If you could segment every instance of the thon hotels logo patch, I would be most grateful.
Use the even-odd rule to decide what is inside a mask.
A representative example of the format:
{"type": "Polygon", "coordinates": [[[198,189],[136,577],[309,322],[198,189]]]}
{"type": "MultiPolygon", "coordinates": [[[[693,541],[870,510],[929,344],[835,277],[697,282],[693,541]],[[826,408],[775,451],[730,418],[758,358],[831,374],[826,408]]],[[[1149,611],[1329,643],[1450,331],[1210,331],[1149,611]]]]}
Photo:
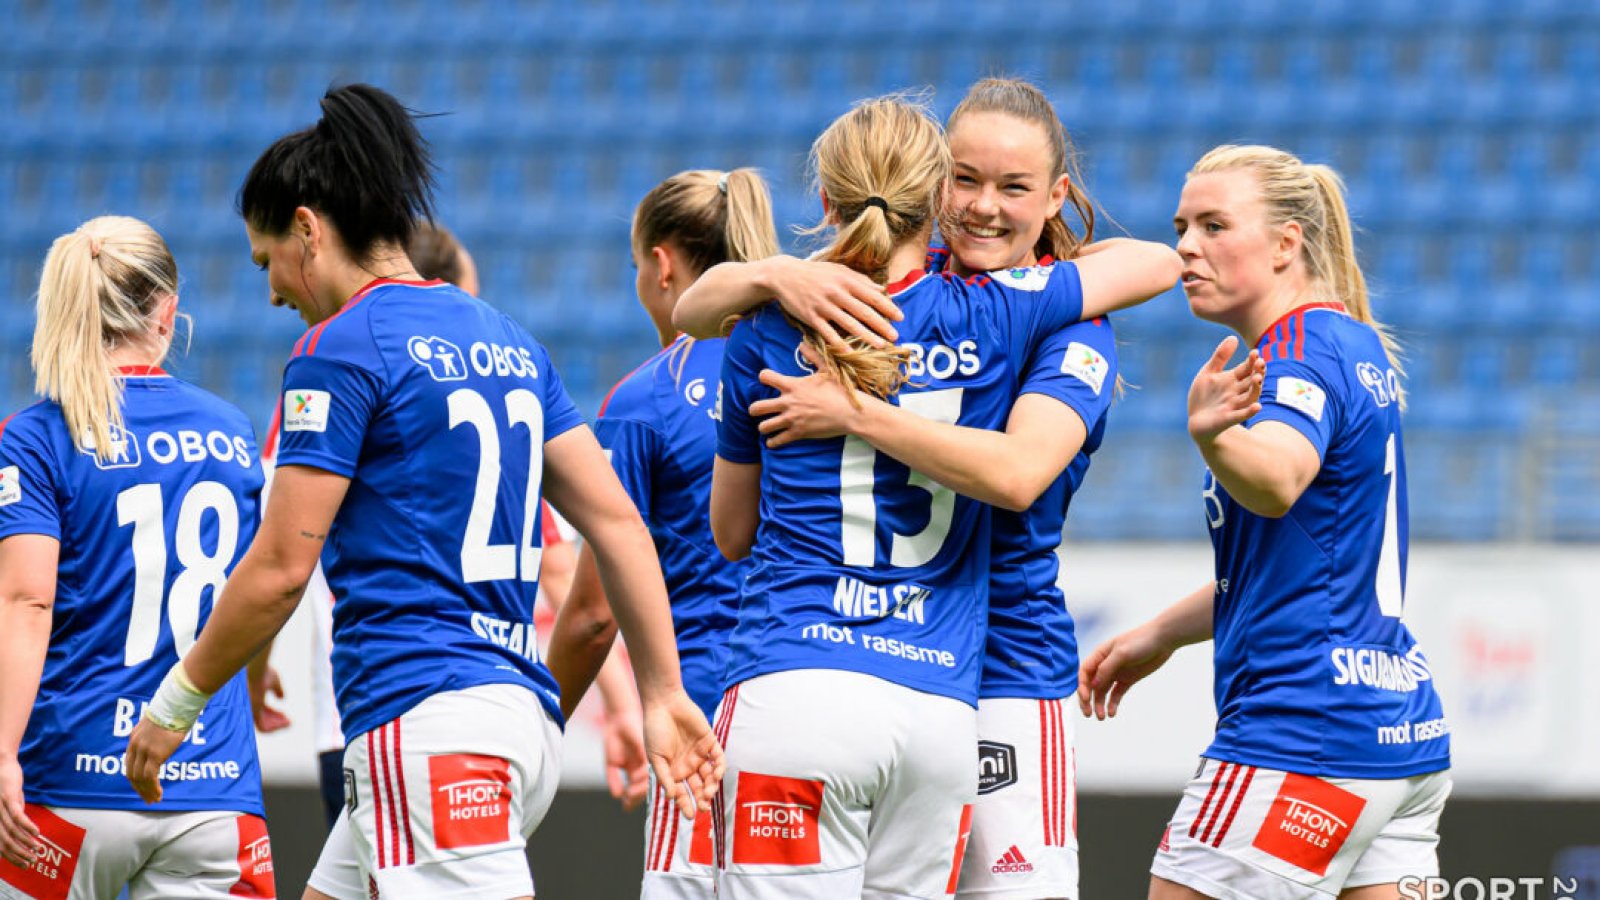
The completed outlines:
{"type": "Polygon", "coordinates": [[[983,740],[978,743],[979,769],[978,795],[985,795],[1015,784],[1017,780],[1015,748],[1011,745],[992,741],[983,740]]]}
{"type": "Polygon", "coordinates": [[[241,872],[239,882],[231,889],[231,894],[239,896],[270,898],[276,897],[274,871],[270,842],[264,819],[253,815],[240,815],[236,820],[238,839],[237,863],[241,872]]]}
{"type": "Polygon", "coordinates": [[[282,429],[286,432],[325,432],[328,423],[331,403],[331,394],[327,391],[303,389],[286,391],[283,400],[282,429]]]}
{"type": "Polygon", "coordinates": [[[24,812],[40,830],[38,837],[39,844],[31,864],[25,868],[6,862],[0,862],[0,882],[19,890],[23,896],[48,900],[67,900],[78,862],[86,831],[39,805],[25,803],[24,812]]]}
{"type": "Polygon", "coordinates": [[[1281,787],[1252,843],[1255,848],[1321,877],[1349,836],[1366,803],[1362,797],[1317,778],[1287,772],[1281,787]]]}
{"type": "Polygon", "coordinates": [[[510,801],[510,765],[505,759],[475,754],[447,754],[429,758],[433,824],[436,846],[443,849],[497,844],[509,841],[510,801]]]}
{"type": "Polygon", "coordinates": [[[742,771],[738,776],[735,800],[737,808],[732,850],[734,864],[814,865],[821,862],[818,825],[825,783],[819,780],[792,778],[742,771]]]}

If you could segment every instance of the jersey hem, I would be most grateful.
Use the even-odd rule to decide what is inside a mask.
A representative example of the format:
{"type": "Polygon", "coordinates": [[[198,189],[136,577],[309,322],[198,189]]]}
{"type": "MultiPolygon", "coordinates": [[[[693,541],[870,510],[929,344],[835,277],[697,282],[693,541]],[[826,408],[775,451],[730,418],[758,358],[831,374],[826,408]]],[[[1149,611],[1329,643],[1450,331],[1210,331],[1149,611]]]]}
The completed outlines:
{"type": "Polygon", "coordinates": [[[1333,778],[1350,778],[1374,780],[1395,780],[1445,771],[1450,768],[1449,754],[1409,764],[1348,764],[1344,763],[1307,765],[1305,759],[1239,751],[1213,746],[1202,753],[1203,757],[1219,761],[1316,777],[1333,778]]]}
{"type": "Polygon", "coordinates": [[[976,709],[978,697],[975,691],[953,692],[933,682],[925,682],[919,679],[902,679],[887,677],[880,671],[874,671],[868,668],[843,665],[828,665],[812,662],[798,663],[790,665],[765,665],[753,666],[746,670],[737,670],[729,675],[726,682],[730,687],[761,676],[796,670],[822,670],[843,671],[866,675],[909,689],[962,702],[976,709]]]}
{"type": "Polygon", "coordinates": [[[541,708],[564,734],[566,721],[557,704],[551,702],[541,687],[525,679],[503,678],[487,678],[466,683],[453,684],[447,688],[415,696],[391,713],[386,713],[385,707],[380,707],[373,712],[342,717],[341,725],[347,746],[373,730],[399,719],[428,699],[438,694],[467,690],[472,688],[498,684],[508,684],[527,689],[535,698],[541,708]],[[380,720],[367,724],[368,717],[387,715],[380,720]]]}
{"type": "Polygon", "coordinates": [[[264,801],[257,800],[253,803],[233,800],[225,801],[203,799],[193,800],[163,800],[153,804],[146,804],[135,796],[126,801],[89,797],[78,797],[50,792],[25,791],[25,801],[31,804],[68,809],[79,809],[140,812],[149,813],[178,812],[234,812],[265,817],[264,801]]]}
{"type": "Polygon", "coordinates": [[[1072,698],[1078,690],[1078,678],[1074,676],[1064,687],[1057,688],[1055,684],[1041,687],[1016,686],[1012,685],[988,687],[980,686],[978,693],[978,700],[1001,699],[1046,700],[1064,700],[1072,698]]]}

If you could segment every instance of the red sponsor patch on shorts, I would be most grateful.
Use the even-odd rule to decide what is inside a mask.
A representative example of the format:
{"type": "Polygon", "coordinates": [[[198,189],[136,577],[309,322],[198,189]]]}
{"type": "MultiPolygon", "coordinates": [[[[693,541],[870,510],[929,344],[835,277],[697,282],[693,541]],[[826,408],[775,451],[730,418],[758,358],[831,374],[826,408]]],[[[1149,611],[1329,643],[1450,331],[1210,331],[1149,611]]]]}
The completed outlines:
{"type": "Polygon", "coordinates": [[[737,807],[732,851],[734,864],[812,865],[820,863],[819,817],[824,788],[823,781],[766,775],[745,771],[739,774],[735,801],[737,807]]]}
{"type": "MultiPolygon", "coordinates": [[[[713,813],[708,810],[697,811],[693,823],[689,859],[692,864],[708,866],[714,865],[714,850],[712,824],[713,813]]],[[[712,803],[721,804],[721,798],[715,798],[712,803]]]]}
{"type": "Polygon", "coordinates": [[[237,861],[240,872],[240,879],[230,890],[230,896],[271,899],[276,898],[273,862],[266,823],[262,818],[252,815],[240,815],[236,820],[238,836],[238,848],[237,861]]]}
{"type": "Polygon", "coordinates": [[[40,829],[39,846],[31,865],[25,868],[0,860],[0,881],[19,890],[23,895],[41,900],[66,900],[79,859],[86,831],[39,805],[25,804],[25,814],[40,829]]]}
{"type": "Polygon", "coordinates": [[[434,839],[437,847],[446,849],[503,843],[509,840],[510,809],[511,805],[509,763],[502,758],[473,754],[452,754],[429,757],[429,766],[434,839]]]}
{"type": "Polygon", "coordinates": [[[1253,842],[1255,848],[1321,877],[1349,836],[1366,803],[1362,797],[1317,778],[1288,773],[1253,842]]]}

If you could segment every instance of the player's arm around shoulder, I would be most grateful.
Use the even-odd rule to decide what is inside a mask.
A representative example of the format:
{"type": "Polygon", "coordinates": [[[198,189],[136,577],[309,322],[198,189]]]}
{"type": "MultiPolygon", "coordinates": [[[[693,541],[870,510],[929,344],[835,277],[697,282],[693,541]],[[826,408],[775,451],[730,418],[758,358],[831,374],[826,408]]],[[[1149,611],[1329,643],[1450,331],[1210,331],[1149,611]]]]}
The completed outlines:
{"type": "Polygon", "coordinates": [[[1172,288],[1178,281],[1183,268],[1182,260],[1173,248],[1162,243],[1124,238],[1112,238],[1086,245],[1072,262],[1077,268],[1081,285],[1084,319],[1091,319],[1142,303],[1172,288]]]}

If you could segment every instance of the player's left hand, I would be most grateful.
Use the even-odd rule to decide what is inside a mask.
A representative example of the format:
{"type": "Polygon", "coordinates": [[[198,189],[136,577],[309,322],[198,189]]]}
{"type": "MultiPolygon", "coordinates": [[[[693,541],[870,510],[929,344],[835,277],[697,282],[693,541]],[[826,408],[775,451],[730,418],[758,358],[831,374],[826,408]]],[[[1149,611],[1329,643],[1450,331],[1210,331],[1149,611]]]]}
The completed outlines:
{"type": "Polygon", "coordinates": [[[289,717],[282,711],[269,705],[268,694],[281,699],[285,696],[280,677],[275,668],[268,665],[263,668],[259,678],[255,675],[254,666],[247,681],[255,727],[258,732],[269,733],[286,728],[292,723],[289,717]]]}
{"type": "Polygon", "coordinates": [[[1191,436],[1197,441],[1209,440],[1229,428],[1243,423],[1259,412],[1265,365],[1258,351],[1252,349],[1244,361],[1230,369],[1225,366],[1240,342],[1236,336],[1229,336],[1223,340],[1193,380],[1188,396],[1188,425],[1191,436]]]}
{"type": "Polygon", "coordinates": [[[703,714],[681,687],[662,700],[644,701],[644,738],[650,764],[666,796],[676,802],[684,817],[692,818],[701,809],[709,810],[726,768],[723,752],[703,714]]]}
{"type": "Polygon", "coordinates": [[[750,416],[762,419],[758,426],[761,433],[767,436],[767,447],[778,448],[798,440],[831,438],[850,433],[850,422],[858,410],[847,390],[832,376],[821,373],[803,377],[787,376],[766,368],[758,375],[762,383],[779,391],[779,396],[754,402],[749,409],[750,416]]]}
{"type": "Polygon", "coordinates": [[[145,803],[159,802],[163,796],[160,781],[160,772],[163,765],[177,750],[187,733],[168,730],[141,718],[130,736],[124,759],[124,773],[145,803]]]}
{"type": "Polygon", "coordinates": [[[648,790],[648,767],[640,714],[637,709],[607,714],[603,731],[604,764],[609,793],[619,801],[625,811],[631,811],[643,801],[648,790]]]}

